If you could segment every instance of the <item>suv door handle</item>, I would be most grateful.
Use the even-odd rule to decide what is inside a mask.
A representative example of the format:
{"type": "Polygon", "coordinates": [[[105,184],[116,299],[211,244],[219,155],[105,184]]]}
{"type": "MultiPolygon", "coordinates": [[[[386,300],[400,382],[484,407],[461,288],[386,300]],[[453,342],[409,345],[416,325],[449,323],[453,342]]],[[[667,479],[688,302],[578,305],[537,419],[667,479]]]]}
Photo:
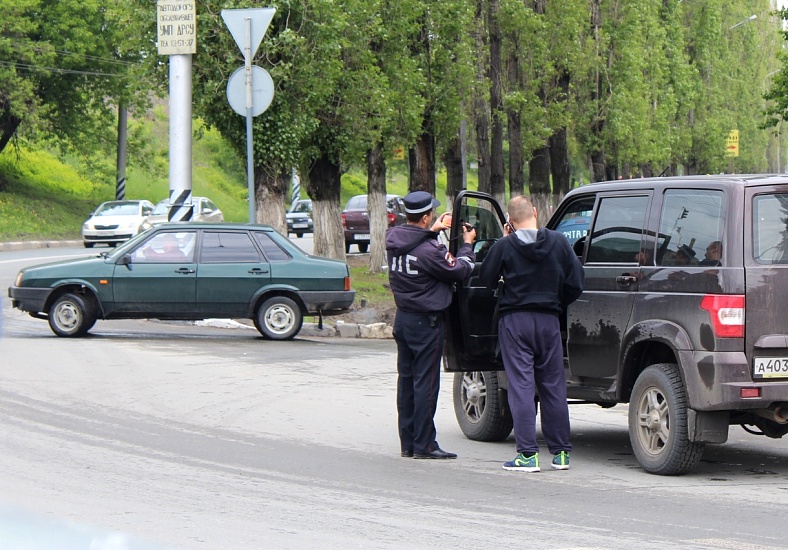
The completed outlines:
{"type": "Polygon", "coordinates": [[[250,270],[249,269],[248,273],[258,275],[269,273],[267,269],[258,268],[254,268],[250,270]]]}
{"type": "Polygon", "coordinates": [[[183,267],[176,270],[175,273],[180,274],[190,274],[195,273],[195,270],[183,267]]]}
{"type": "Polygon", "coordinates": [[[628,286],[637,282],[637,277],[627,274],[616,277],[616,282],[623,286],[628,286]]]}

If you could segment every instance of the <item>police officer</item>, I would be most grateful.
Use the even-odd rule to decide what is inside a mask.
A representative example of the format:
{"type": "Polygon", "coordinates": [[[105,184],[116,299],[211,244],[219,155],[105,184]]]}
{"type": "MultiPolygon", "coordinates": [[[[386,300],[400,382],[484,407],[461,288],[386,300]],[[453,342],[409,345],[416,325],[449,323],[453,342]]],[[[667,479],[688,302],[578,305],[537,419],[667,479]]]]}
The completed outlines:
{"type": "Polygon", "coordinates": [[[390,284],[397,308],[394,325],[394,336],[398,350],[397,367],[398,371],[397,402],[401,456],[422,459],[456,459],[456,454],[443,451],[437,443],[434,421],[440,382],[440,363],[443,351],[444,331],[443,313],[451,301],[454,284],[470,278],[475,259],[471,245],[477,234],[472,227],[462,226],[463,244],[456,258],[437,240],[438,232],[448,228],[451,222],[450,214],[446,213],[436,220],[435,208],[441,204],[425,191],[417,191],[408,194],[404,199],[407,223],[393,228],[387,232],[386,243],[390,284]]]}

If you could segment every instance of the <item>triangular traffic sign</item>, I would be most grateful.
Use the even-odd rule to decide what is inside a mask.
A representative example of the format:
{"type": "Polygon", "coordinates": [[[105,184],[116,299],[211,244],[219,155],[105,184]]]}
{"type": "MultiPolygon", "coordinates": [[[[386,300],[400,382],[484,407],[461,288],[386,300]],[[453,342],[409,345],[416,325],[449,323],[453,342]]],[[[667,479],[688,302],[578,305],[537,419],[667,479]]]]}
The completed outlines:
{"type": "Polygon", "coordinates": [[[221,11],[221,15],[243,55],[247,40],[246,35],[246,25],[245,21],[247,18],[251,19],[250,56],[253,58],[272,20],[276,10],[275,8],[252,8],[248,9],[229,9],[221,11]]]}

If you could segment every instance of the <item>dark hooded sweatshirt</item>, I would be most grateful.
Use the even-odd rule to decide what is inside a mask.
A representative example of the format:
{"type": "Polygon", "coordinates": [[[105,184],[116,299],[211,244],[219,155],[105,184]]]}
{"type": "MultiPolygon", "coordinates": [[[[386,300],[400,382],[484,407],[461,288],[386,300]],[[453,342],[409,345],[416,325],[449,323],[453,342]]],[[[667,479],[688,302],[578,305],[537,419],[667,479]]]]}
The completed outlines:
{"type": "Polygon", "coordinates": [[[405,224],[389,229],[386,236],[386,244],[390,285],[398,309],[414,313],[435,313],[443,311],[450,303],[454,283],[469,279],[476,258],[469,244],[465,244],[458,250],[458,257],[453,257],[446,247],[437,241],[438,233],[409,224],[405,224]]]}
{"type": "Polygon", "coordinates": [[[481,284],[489,288],[496,288],[500,275],[504,277],[504,288],[499,307],[500,315],[516,311],[535,311],[560,315],[569,304],[580,296],[584,288],[584,273],[582,265],[563,234],[543,228],[538,230],[520,229],[515,233],[500,239],[491,247],[481,266],[480,277],[481,284]]]}

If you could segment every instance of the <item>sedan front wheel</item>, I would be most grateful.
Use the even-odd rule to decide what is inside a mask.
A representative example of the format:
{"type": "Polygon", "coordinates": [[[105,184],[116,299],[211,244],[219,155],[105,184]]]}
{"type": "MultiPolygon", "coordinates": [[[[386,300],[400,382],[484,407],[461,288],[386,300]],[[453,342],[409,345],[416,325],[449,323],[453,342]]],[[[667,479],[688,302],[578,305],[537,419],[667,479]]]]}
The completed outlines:
{"type": "Polygon", "coordinates": [[[258,309],[255,321],[255,325],[264,337],[273,340],[286,340],[294,338],[302,327],[303,319],[300,308],[292,299],[282,296],[277,296],[268,299],[258,309]]]}
{"type": "Polygon", "coordinates": [[[55,300],[48,313],[48,320],[50,327],[55,334],[62,337],[79,337],[84,335],[92,328],[96,321],[96,317],[92,310],[84,298],[75,294],[67,293],[55,300]]]}

